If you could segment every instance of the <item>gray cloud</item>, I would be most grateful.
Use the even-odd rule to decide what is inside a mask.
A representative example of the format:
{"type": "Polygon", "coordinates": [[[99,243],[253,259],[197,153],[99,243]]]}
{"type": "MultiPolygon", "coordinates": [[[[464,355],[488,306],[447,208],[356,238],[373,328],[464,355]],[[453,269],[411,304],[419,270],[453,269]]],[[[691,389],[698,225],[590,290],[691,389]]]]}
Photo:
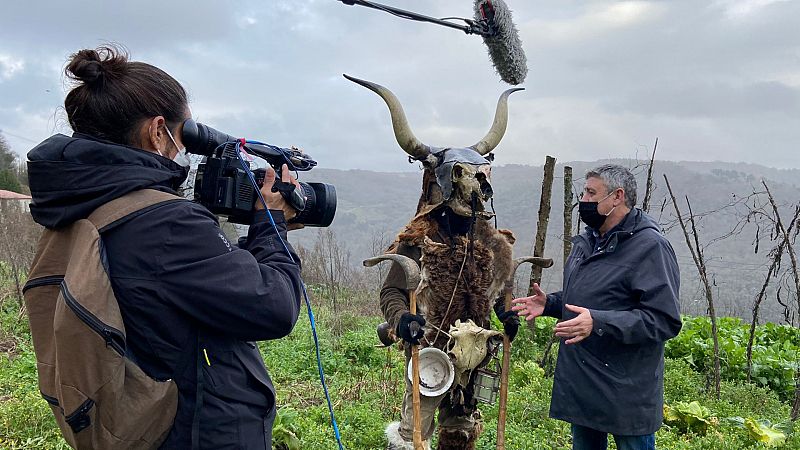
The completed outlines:
{"type": "Polygon", "coordinates": [[[766,115],[774,119],[780,120],[781,115],[800,117],[800,87],[795,88],[776,81],[766,82],[762,81],[742,86],[735,86],[724,83],[677,83],[660,88],[634,89],[622,97],[610,100],[604,107],[610,111],[629,111],[646,115],[665,115],[681,118],[698,118],[721,119],[732,117],[760,117],[766,115]]]}
{"type": "MultiPolygon", "coordinates": [[[[396,93],[418,138],[432,145],[471,145],[489,128],[498,95],[507,88],[494,72],[480,38],[432,25],[405,21],[380,12],[331,0],[126,2],[77,1],[69,2],[10,2],[0,18],[0,127],[20,154],[54,131],[68,132],[59,108],[67,88],[61,74],[69,53],[107,41],[124,43],[134,58],[163,67],[190,90],[194,117],[224,131],[279,144],[301,146],[325,167],[395,170],[413,170],[394,141],[386,107],[377,95],[340,77],[343,72],[383,84],[396,93]]],[[[800,2],[706,1],[586,1],[579,2],[509,0],[530,63],[526,91],[511,96],[509,129],[498,153],[497,163],[541,164],[546,153],[562,161],[643,156],[658,135],[661,158],[677,160],[718,160],[751,162],[780,167],[800,167],[800,158],[793,156],[800,139],[800,35],[796,31],[796,17],[800,17],[800,2]]],[[[383,0],[396,6],[438,17],[471,15],[471,1],[383,0]]]]}

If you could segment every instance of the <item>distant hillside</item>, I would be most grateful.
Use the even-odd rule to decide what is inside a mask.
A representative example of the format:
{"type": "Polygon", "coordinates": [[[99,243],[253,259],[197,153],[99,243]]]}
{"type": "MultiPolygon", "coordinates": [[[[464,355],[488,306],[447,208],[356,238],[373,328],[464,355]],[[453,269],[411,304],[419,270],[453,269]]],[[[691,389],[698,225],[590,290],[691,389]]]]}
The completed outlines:
{"type": "MultiPolygon", "coordinates": [[[[383,234],[389,242],[413,214],[420,191],[421,172],[386,173],[357,170],[334,170],[321,168],[303,174],[303,181],[322,181],[335,185],[338,193],[338,212],[331,228],[340,244],[350,251],[352,265],[360,265],[361,260],[372,255],[371,245],[374,237],[383,234]]],[[[765,177],[779,202],[786,204],[800,202],[800,169],[780,170],[756,165],[717,162],[701,163],[656,161],[651,215],[665,225],[675,220],[671,204],[661,209],[667,195],[663,174],[667,173],[684,214],[686,210],[684,195],[689,197],[695,213],[716,210],[730,202],[735,196],[743,197],[760,186],[760,178],[765,177]]],[[[755,227],[709,246],[704,252],[713,275],[719,308],[724,314],[748,317],[752,301],[766,274],[765,244],[756,255],[752,245],[755,227]]],[[[499,227],[511,229],[516,234],[515,256],[531,254],[539,204],[543,168],[538,166],[506,165],[493,168],[494,203],[499,227]]],[[[563,164],[558,164],[553,189],[552,207],[545,255],[556,259],[556,266],[545,271],[543,283],[546,290],[556,290],[560,288],[563,231],[563,164]]],[[[679,258],[682,274],[682,305],[684,313],[701,314],[705,311],[705,301],[695,268],[680,229],[674,226],[666,232],[679,258]]],[[[737,212],[726,210],[705,216],[698,224],[701,241],[704,245],[728,233],[737,219],[737,212]]],[[[579,192],[583,186],[583,175],[588,169],[609,161],[566,163],[574,168],[574,191],[579,192]]],[[[647,168],[633,160],[614,161],[632,169],[637,175],[639,186],[639,207],[642,203],[647,168]]],[[[318,230],[306,229],[289,234],[293,243],[304,246],[312,246],[318,230]]],[[[780,308],[772,295],[765,303],[765,315],[773,320],[780,320],[780,308]]]]}

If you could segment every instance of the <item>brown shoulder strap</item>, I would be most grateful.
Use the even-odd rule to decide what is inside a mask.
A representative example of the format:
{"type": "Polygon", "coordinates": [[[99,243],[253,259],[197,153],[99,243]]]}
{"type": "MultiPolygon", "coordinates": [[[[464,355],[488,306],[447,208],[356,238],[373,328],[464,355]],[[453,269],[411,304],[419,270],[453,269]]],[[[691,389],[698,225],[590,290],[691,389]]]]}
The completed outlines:
{"type": "Polygon", "coordinates": [[[186,200],[176,195],[165,192],[152,189],[145,189],[132,192],[111,201],[97,208],[87,219],[99,230],[104,228],[120,219],[138,211],[157,204],[169,201],[182,200],[186,200]]]}

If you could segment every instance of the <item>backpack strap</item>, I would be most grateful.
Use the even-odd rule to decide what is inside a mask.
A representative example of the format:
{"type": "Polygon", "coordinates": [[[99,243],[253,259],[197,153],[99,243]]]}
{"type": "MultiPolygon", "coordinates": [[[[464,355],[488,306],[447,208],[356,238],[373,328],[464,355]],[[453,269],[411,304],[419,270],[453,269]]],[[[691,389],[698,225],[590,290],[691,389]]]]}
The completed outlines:
{"type": "Polygon", "coordinates": [[[153,189],[143,189],[135,191],[129,193],[102,205],[89,215],[88,220],[92,222],[98,230],[102,232],[114,225],[119,221],[138,212],[144,212],[148,209],[166,202],[175,201],[189,201],[180,196],[153,189]]]}
{"type": "MultiPolygon", "coordinates": [[[[104,204],[96,209],[88,218],[101,233],[151,209],[167,202],[184,201],[188,200],[173,194],[152,189],[142,189],[130,193],[104,204]]],[[[202,373],[202,359],[200,345],[200,334],[199,329],[195,338],[197,355],[193,359],[190,354],[180,362],[173,377],[190,361],[195,358],[196,384],[195,405],[192,419],[191,438],[191,448],[195,450],[200,448],[200,414],[203,404],[204,383],[202,373]]]]}

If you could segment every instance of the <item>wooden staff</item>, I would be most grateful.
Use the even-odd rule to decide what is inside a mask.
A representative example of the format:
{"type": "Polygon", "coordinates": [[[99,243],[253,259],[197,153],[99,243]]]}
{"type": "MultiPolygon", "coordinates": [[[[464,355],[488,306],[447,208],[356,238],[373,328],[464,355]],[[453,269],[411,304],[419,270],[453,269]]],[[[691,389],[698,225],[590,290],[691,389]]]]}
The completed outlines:
{"type": "MultiPolygon", "coordinates": [[[[497,450],[505,450],[505,428],[507,413],[508,379],[510,368],[511,340],[508,335],[504,334],[503,343],[503,355],[501,371],[501,377],[497,435],[497,441],[496,446],[497,450]]],[[[534,257],[530,256],[514,259],[512,267],[511,278],[505,285],[504,299],[505,311],[510,311],[513,294],[514,279],[514,275],[519,265],[526,263],[530,263],[535,266],[545,268],[553,266],[553,260],[548,258],[534,257]]]]}
{"type": "MultiPolygon", "coordinates": [[[[503,341],[503,355],[501,373],[500,393],[497,436],[497,450],[505,450],[505,428],[507,408],[508,382],[508,375],[510,363],[511,341],[508,335],[504,334],[503,341]]],[[[506,284],[505,293],[505,311],[511,310],[511,306],[513,286],[513,280],[506,284]]]]}
{"type": "MultiPolygon", "coordinates": [[[[371,267],[383,261],[390,260],[398,264],[404,271],[406,279],[406,288],[409,293],[411,314],[416,314],[416,291],[420,281],[420,272],[418,264],[412,259],[402,255],[392,254],[386,254],[379,256],[367,259],[363,261],[363,265],[367,267],[371,267]]],[[[413,420],[413,444],[414,450],[424,450],[421,431],[420,394],[419,363],[419,349],[418,345],[411,345],[411,352],[412,376],[412,398],[413,420]]],[[[412,325],[417,325],[417,327],[412,327],[411,331],[415,336],[419,328],[417,324],[413,321],[412,325]]]]}
{"type": "MultiPolygon", "coordinates": [[[[412,397],[413,419],[413,442],[414,450],[424,450],[422,441],[421,426],[420,399],[419,357],[419,346],[412,343],[411,352],[412,376],[412,397]]],[[[409,291],[410,299],[410,313],[416,315],[416,289],[409,291]]],[[[415,330],[412,326],[412,334],[416,334],[418,327],[415,330]]],[[[416,322],[411,323],[416,325],[416,322]]]]}

